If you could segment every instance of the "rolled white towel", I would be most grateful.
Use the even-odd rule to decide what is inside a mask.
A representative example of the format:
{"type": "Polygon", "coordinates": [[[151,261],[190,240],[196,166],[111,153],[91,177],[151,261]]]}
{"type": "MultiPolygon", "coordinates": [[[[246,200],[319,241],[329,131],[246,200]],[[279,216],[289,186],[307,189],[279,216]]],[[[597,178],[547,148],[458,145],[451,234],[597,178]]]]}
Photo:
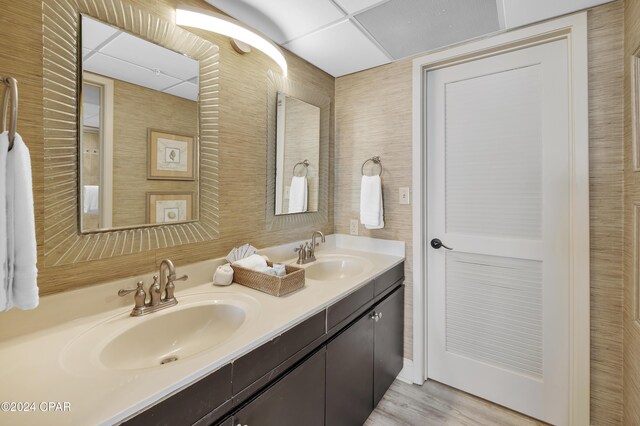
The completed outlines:
{"type": "Polygon", "coordinates": [[[234,262],[233,265],[241,267],[247,269],[256,270],[260,270],[268,267],[266,260],[260,255],[256,254],[250,256],[234,262]]]}
{"type": "Polygon", "coordinates": [[[276,271],[276,275],[279,276],[285,276],[286,274],[286,266],[283,264],[273,264],[273,269],[276,271]]]}

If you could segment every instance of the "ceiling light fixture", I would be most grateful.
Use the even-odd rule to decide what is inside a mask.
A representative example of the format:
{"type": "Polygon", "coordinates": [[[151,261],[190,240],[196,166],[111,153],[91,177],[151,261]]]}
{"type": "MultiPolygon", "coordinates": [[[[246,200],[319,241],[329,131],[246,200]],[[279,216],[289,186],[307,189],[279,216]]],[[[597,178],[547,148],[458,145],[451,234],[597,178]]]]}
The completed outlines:
{"type": "Polygon", "coordinates": [[[176,23],[177,25],[197,28],[216,33],[241,41],[261,51],[273,59],[281,68],[284,76],[287,76],[287,63],[285,58],[278,46],[274,43],[268,40],[236,21],[222,15],[211,12],[202,13],[184,9],[176,9],[176,23]]]}

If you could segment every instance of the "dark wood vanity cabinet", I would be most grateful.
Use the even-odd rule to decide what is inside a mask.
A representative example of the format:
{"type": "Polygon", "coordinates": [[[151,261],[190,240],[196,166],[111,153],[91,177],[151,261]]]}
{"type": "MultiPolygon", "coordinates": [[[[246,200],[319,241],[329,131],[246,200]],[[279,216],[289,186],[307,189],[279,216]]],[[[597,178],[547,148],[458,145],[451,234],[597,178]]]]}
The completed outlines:
{"type": "Polygon", "coordinates": [[[403,367],[404,264],[400,263],[335,303],[213,373],[140,413],[124,423],[130,425],[265,426],[341,426],[358,426],[363,424],[403,367]]]}
{"type": "Polygon", "coordinates": [[[375,322],[374,331],[373,403],[374,408],[378,404],[403,367],[404,356],[404,286],[402,286],[374,308],[375,314],[379,315],[379,320],[375,322]]]}
{"type": "Polygon", "coordinates": [[[403,367],[403,317],[404,287],[401,286],[333,339],[327,344],[326,387],[326,425],[337,426],[354,426],[363,424],[403,367]]]}
{"type": "Polygon", "coordinates": [[[321,349],[296,367],[289,373],[243,407],[233,417],[233,425],[252,426],[256,425],[265,426],[324,426],[325,382],[325,355],[326,351],[323,346],[321,349]]]}
{"type": "Polygon", "coordinates": [[[374,330],[374,322],[369,315],[365,315],[327,344],[326,401],[326,425],[339,426],[362,425],[373,409],[374,330]]]}

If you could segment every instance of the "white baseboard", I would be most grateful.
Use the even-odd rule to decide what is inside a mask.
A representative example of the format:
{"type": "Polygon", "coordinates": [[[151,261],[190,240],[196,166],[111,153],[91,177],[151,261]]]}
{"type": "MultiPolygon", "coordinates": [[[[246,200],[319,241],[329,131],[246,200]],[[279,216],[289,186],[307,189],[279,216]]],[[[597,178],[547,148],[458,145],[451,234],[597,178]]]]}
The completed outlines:
{"type": "Polygon", "coordinates": [[[404,358],[403,368],[402,369],[397,377],[397,379],[409,384],[414,384],[413,376],[414,378],[414,372],[413,361],[409,359],[404,358]]]}

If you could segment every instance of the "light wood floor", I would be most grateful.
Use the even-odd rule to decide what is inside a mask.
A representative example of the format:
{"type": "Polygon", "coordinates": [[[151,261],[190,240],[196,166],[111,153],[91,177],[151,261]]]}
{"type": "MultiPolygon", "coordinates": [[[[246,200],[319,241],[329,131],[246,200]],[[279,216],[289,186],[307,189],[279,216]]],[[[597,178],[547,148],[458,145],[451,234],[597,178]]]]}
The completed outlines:
{"type": "Polygon", "coordinates": [[[500,406],[431,380],[426,382],[423,386],[411,385],[396,380],[392,385],[364,426],[389,426],[393,425],[438,426],[442,425],[453,426],[539,426],[545,424],[500,406]]]}

